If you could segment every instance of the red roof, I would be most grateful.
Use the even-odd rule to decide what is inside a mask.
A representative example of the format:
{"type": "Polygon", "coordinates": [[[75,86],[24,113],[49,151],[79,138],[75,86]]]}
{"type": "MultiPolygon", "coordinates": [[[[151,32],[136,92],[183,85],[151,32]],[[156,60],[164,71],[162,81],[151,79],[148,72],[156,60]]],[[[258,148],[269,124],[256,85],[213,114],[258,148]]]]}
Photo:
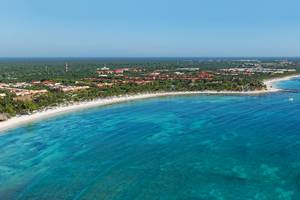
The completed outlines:
{"type": "Polygon", "coordinates": [[[119,69],[115,69],[114,72],[117,73],[123,73],[124,71],[128,71],[130,69],[126,68],[121,68],[119,69]]]}

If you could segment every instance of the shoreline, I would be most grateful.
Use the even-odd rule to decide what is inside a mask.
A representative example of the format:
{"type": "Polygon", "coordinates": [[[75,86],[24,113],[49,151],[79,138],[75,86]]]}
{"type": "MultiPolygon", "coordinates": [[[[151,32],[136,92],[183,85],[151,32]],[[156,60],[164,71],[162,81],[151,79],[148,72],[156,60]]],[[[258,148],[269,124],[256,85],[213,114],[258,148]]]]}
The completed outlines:
{"type": "Polygon", "coordinates": [[[55,107],[27,115],[16,116],[9,119],[0,123],[0,134],[5,131],[15,128],[37,121],[57,116],[63,114],[80,110],[83,110],[89,108],[93,108],[113,104],[131,101],[143,99],[147,99],[151,98],[171,96],[192,95],[201,95],[199,94],[208,95],[257,95],[261,94],[272,93],[282,91],[274,85],[275,83],[288,80],[295,78],[300,77],[300,75],[292,75],[286,77],[270,79],[263,81],[266,86],[266,90],[244,91],[194,91],[172,92],[146,93],[144,94],[128,95],[120,96],[98,99],[86,102],[81,102],[75,103],[71,105],[64,105],[55,107]]]}
{"type": "Polygon", "coordinates": [[[300,76],[300,74],[294,74],[296,75],[292,75],[284,77],[276,78],[268,79],[263,81],[267,88],[267,90],[280,91],[283,89],[277,88],[275,84],[279,82],[286,81],[296,78],[299,78],[300,76]]]}

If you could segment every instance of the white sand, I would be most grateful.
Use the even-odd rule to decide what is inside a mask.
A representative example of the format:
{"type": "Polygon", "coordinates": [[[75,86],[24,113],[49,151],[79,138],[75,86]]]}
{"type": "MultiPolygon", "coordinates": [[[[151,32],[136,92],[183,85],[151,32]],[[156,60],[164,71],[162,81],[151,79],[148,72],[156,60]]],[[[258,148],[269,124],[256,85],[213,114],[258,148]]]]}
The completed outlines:
{"type": "Polygon", "coordinates": [[[179,92],[168,92],[158,93],[140,94],[129,96],[125,96],[113,97],[102,99],[98,99],[93,101],[87,102],[76,103],[71,105],[61,106],[56,107],[28,115],[24,115],[10,118],[9,120],[0,123],[0,132],[6,131],[6,130],[21,126],[32,122],[41,120],[55,116],[73,111],[79,110],[106,105],[136,100],[150,98],[167,96],[184,95],[207,94],[212,94],[216,95],[219,94],[223,94],[250,95],[254,95],[281,91],[273,85],[280,81],[288,80],[293,78],[300,77],[300,75],[287,76],[289,77],[272,79],[264,81],[267,87],[267,90],[247,91],[242,92],[234,91],[211,91],[179,92]]]}
{"type": "Polygon", "coordinates": [[[293,75],[280,78],[276,78],[265,80],[264,83],[267,87],[267,91],[279,91],[282,89],[277,88],[275,84],[282,81],[285,81],[300,77],[299,73],[298,75],[293,75]]]}

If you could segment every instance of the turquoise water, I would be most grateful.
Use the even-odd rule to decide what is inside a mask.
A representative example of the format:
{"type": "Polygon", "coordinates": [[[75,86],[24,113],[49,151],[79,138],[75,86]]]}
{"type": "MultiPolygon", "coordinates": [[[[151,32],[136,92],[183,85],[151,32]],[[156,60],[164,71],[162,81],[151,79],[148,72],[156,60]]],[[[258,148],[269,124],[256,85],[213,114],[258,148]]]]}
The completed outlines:
{"type": "MultiPolygon", "coordinates": [[[[281,93],[257,96],[188,96],[151,99],[87,110],[58,117],[12,130],[0,136],[0,200],[21,199],[52,200],[77,199],[117,200],[148,199],[223,200],[265,200],[300,200],[300,93],[281,93]],[[290,101],[291,96],[295,101],[290,101]]],[[[277,84],[282,88],[291,89],[300,89],[300,79],[277,84]]]]}

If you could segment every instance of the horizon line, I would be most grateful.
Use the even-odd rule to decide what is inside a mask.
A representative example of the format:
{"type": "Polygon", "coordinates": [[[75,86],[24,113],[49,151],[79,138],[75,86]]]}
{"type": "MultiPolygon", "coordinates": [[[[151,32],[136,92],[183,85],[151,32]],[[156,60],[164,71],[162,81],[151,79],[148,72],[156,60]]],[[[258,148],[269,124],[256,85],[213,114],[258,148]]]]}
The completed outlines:
{"type": "Polygon", "coordinates": [[[185,58],[300,58],[300,56],[5,56],[1,57],[0,55],[0,59],[31,59],[56,58],[79,58],[88,59],[93,58],[91,59],[113,58],[158,58],[172,58],[176,59],[185,58]]]}

